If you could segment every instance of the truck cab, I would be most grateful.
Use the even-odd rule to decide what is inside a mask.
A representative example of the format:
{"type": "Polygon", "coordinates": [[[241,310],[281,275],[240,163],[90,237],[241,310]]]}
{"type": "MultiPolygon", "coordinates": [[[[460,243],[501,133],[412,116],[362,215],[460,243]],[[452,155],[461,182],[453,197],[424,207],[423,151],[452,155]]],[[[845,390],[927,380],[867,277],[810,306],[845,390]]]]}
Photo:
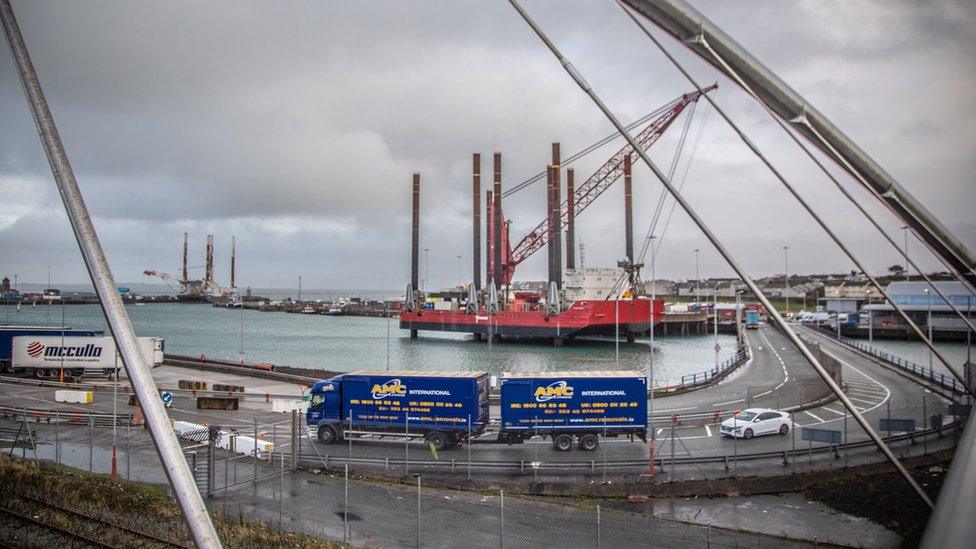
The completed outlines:
{"type": "Polygon", "coordinates": [[[317,426],[323,423],[340,422],[345,418],[342,417],[341,382],[337,377],[332,379],[320,381],[314,384],[310,393],[311,399],[306,418],[307,424],[317,426]]]}

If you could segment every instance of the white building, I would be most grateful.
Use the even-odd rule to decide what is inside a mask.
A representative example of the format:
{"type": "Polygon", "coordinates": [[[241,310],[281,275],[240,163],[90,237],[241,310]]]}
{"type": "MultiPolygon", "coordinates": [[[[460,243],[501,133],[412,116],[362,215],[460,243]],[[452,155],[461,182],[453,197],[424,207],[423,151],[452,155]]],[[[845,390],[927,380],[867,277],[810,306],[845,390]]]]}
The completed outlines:
{"type": "MultiPolygon", "coordinates": [[[[617,295],[613,288],[624,275],[623,269],[615,268],[585,268],[587,269],[565,270],[564,282],[565,298],[568,301],[605,299],[609,296],[617,295]]],[[[628,280],[623,280],[615,291],[624,293],[629,287],[628,280]]]]}

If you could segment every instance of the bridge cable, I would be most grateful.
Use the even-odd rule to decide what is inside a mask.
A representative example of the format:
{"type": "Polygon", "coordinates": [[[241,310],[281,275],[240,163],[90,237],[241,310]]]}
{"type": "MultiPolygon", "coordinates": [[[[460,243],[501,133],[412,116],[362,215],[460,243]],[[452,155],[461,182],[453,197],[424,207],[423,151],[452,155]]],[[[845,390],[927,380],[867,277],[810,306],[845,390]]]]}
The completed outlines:
{"type": "MultiPolygon", "coordinates": [[[[561,166],[566,166],[609,143],[615,140],[620,136],[618,131],[603,138],[581,150],[567,157],[561,161],[561,166]]],[[[661,107],[630,123],[626,128],[631,130],[658,117],[666,111],[669,110],[683,98],[679,97],[661,107]]],[[[502,193],[502,198],[506,198],[515,193],[546,177],[546,172],[543,171],[512,187],[502,193]]]]}
{"type": "MultiPolygon", "coordinates": [[[[914,332],[969,393],[973,393],[973,389],[967,383],[964,376],[954,368],[944,354],[936,348],[932,342],[898,303],[894,301],[873,275],[870,274],[862,262],[849,248],[814,209],[810,204],[746,135],[739,127],[711,97],[706,94],[706,99],[747,146],[840,249],[868,279],[871,284],[889,303],[914,332]]],[[[636,18],[621,2],[617,0],[618,4],[644,33],[685,77],[693,85],[697,82],[690,74],[636,18]]],[[[709,44],[702,33],[693,38],[705,48],[728,71],[728,75],[750,95],[756,97],[755,93],[737,73],[709,44]]],[[[782,121],[775,117],[773,118],[783,127],[782,121]]]]}
{"type": "Polygon", "coordinates": [[[811,365],[824,382],[852,413],[853,417],[892,464],[912,487],[923,501],[931,508],[933,504],[928,496],[914,480],[890,449],[850,401],[842,389],[820,362],[799,339],[759,287],[738,263],[726,247],[705,223],[695,210],[677,190],[672,183],[650,158],[646,151],[640,150],[634,138],[600,98],[572,64],[568,61],[539,27],[521,7],[516,0],[508,0],[512,6],[558,60],[566,71],[608,119],[637,151],[643,161],[679,203],[693,221],[757,298],[769,312],[769,316],[811,365]]]}

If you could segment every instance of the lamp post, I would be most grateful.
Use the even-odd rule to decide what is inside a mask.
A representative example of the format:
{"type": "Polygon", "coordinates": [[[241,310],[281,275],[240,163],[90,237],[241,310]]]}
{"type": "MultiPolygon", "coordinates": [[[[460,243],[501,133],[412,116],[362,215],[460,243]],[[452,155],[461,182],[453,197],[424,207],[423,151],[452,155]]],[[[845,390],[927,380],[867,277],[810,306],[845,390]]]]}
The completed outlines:
{"type": "Polygon", "coordinates": [[[787,316],[789,313],[789,279],[788,258],[788,254],[789,246],[783,246],[784,254],[785,266],[784,285],[785,307],[785,312],[787,316]]]}
{"type": "Polygon", "coordinates": [[[741,347],[743,342],[742,341],[741,320],[740,316],[741,306],[741,298],[742,290],[736,290],[735,295],[736,300],[735,307],[735,328],[737,339],[738,346],[741,347]]]}
{"type": "Polygon", "coordinates": [[[429,263],[429,249],[425,247],[424,251],[425,257],[425,267],[423,287],[425,296],[428,292],[429,263]]]}
{"type": "MultiPolygon", "coordinates": [[[[932,341],[932,336],[933,332],[932,325],[932,306],[929,288],[924,288],[923,291],[926,297],[927,307],[927,320],[926,322],[929,341],[932,341]]],[[[929,371],[930,379],[932,375],[932,353],[930,348],[928,353],[929,371]]]]}
{"type": "Polygon", "coordinates": [[[459,288],[463,288],[462,284],[461,273],[461,260],[462,256],[461,255],[457,255],[456,257],[457,261],[457,283],[459,288]]]}
{"type": "Polygon", "coordinates": [[[701,301],[700,288],[699,260],[699,249],[694,249],[695,257],[696,281],[696,303],[700,306],[701,301]]]}
{"type": "Polygon", "coordinates": [[[905,281],[908,282],[909,280],[909,275],[908,250],[908,232],[909,228],[907,225],[902,227],[904,235],[904,248],[905,270],[905,281]]]}
{"type": "Polygon", "coordinates": [[[717,302],[719,287],[720,286],[716,285],[713,292],[713,324],[715,344],[714,343],[715,357],[715,367],[718,368],[719,364],[720,345],[718,341],[718,317],[717,302]]]}
{"type": "Polygon", "coordinates": [[[867,292],[868,297],[867,302],[867,314],[869,333],[869,344],[873,344],[873,320],[871,304],[871,296],[872,290],[868,289],[867,292]]]}

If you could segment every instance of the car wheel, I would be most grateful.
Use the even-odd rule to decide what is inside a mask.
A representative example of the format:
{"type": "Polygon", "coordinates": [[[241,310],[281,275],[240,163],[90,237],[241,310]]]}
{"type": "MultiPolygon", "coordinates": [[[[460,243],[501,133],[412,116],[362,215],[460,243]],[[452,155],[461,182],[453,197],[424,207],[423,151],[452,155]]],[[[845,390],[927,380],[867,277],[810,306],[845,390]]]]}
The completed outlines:
{"type": "Polygon", "coordinates": [[[564,452],[572,450],[573,440],[571,435],[567,434],[560,434],[554,438],[553,445],[557,451],[564,452]]]}
{"type": "Polygon", "coordinates": [[[337,434],[335,430],[332,426],[324,425],[319,427],[318,432],[318,440],[324,444],[331,444],[335,442],[337,438],[337,434]]]}
{"type": "Polygon", "coordinates": [[[427,442],[432,445],[437,451],[441,451],[445,449],[448,445],[447,438],[445,434],[441,432],[437,431],[433,431],[428,434],[426,438],[427,442]]]}
{"type": "Polygon", "coordinates": [[[595,434],[585,434],[580,438],[579,445],[580,448],[585,451],[595,451],[599,444],[599,440],[595,434]]]}
{"type": "Polygon", "coordinates": [[[753,429],[749,428],[743,432],[743,438],[747,439],[751,439],[754,435],[753,429]]]}
{"type": "Polygon", "coordinates": [[[780,426],[779,431],[778,431],[780,435],[786,435],[789,431],[789,426],[785,423],[780,426]]]}

